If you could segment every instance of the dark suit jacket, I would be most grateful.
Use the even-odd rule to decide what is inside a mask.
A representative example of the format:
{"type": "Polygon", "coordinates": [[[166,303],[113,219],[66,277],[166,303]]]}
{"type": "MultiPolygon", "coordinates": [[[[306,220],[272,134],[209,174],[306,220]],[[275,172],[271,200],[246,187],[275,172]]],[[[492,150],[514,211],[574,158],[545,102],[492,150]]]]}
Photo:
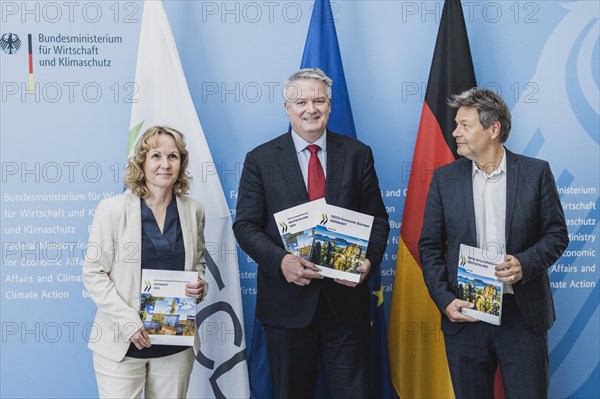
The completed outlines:
{"type": "MultiPolygon", "coordinates": [[[[350,324],[370,318],[370,298],[367,281],[354,288],[343,286],[330,279],[314,280],[307,286],[300,286],[287,282],[280,270],[280,263],[286,253],[273,214],[280,211],[309,201],[307,192],[290,132],[259,146],[247,154],[240,182],[235,222],[233,228],[240,247],[258,263],[256,317],[265,324],[287,328],[305,328],[312,319],[315,313],[322,287],[339,321],[344,324],[350,324]]],[[[375,216],[366,256],[372,264],[371,270],[377,270],[386,247],[389,230],[388,217],[382,200],[372,154],[369,147],[354,139],[327,131],[327,156],[326,199],[327,203],[375,216]]]]}
{"type": "MultiPolygon", "coordinates": [[[[556,319],[547,270],[562,254],[568,244],[568,236],[564,215],[551,170],[547,162],[515,154],[506,150],[507,163],[506,234],[506,251],[521,262],[524,278],[512,286],[519,309],[527,325],[537,333],[546,332],[556,319]]],[[[450,323],[443,311],[457,296],[457,270],[460,243],[477,246],[472,184],[472,161],[463,158],[435,170],[427,197],[424,221],[419,244],[419,252],[424,278],[430,294],[442,314],[442,330],[446,333],[456,333],[465,323],[450,323]]]]}

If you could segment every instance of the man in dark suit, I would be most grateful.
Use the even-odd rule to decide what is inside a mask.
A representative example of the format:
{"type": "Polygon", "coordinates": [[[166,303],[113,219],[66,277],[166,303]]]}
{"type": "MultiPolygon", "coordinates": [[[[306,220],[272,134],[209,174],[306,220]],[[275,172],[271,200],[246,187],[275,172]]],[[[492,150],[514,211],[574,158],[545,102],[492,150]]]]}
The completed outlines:
{"type": "Polygon", "coordinates": [[[371,149],[359,141],[325,130],[331,110],[331,80],[320,69],[302,69],[292,75],[284,86],[285,107],[293,130],[255,148],[247,154],[240,182],[234,232],[241,248],[258,263],[256,317],[264,323],[270,369],[278,398],[314,398],[318,363],[322,360],[331,394],[337,398],[368,397],[370,389],[370,296],[367,280],[373,272],[377,272],[385,250],[389,230],[388,217],[382,200],[371,149]],[[283,246],[273,213],[325,196],[327,203],[375,216],[365,261],[358,269],[361,274],[359,283],[336,279],[323,279],[315,265],[309,261],[287,253],[283,246]]]}
{"type": "Polygon", "coordinates": [[[500,364],[506,397],[547,398],[549,379],[547,331],[556,319],[547,269],[560,257],[569,243],[564,215],[552,173],[547,162],[514,154],[503,147],[511,128],[510,112],[503,100],[491,91],[474,88],[454,97],[448,104],[457,109],[455,137],[461,159],[437,169],[434,173],[427,198],[423,227],[419,244],[419,253],[424,276],[430,295],[442,314],[442,328],[453,386],[457,398],[493,398],[493,383],[495,370],[500,364]],[[457,270],[460,243],[506,254],[503,262],[496,267],[495,275],[504,285],[503,305],[500,326],[484,323],[460,312],[463,307],[473,308],[473,304],[457,299],[457,270]]]}

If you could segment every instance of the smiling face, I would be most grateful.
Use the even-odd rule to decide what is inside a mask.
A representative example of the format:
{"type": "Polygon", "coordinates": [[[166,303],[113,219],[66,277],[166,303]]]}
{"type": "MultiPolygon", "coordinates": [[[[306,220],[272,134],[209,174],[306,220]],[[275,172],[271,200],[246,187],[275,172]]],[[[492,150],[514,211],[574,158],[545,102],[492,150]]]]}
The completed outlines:
{"type": "Polygon", "coordinates": [[[181,164],[181,156],[174,139],[170,134],[159,134],[156,141],[156,145],[147,152],[143,167],[145,178],[145,184],[149,191],[152,192],[163,190],[171,191],[178,177],[181,164]]]}
{"type": "Polygon", "coordinates": [[[305,140],[312,143],[318,139],[325,130],[331,111],[331,102],[324,85],[316,80],[308,79],[294,81],[290,83],[286,90],[286,100],[284,104],[293,130],[305,140]]]}

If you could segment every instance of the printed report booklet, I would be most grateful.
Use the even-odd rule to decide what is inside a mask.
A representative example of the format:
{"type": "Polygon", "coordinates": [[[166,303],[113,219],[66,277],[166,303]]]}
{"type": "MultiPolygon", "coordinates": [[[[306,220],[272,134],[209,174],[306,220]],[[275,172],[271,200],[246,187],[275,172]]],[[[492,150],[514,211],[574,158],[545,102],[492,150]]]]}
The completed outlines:
{"type": "Polygon", "coordinates": [[[355,269],[364,263],[373,221],[373,216],[368,215],[327,204],[323,198],[283,210],[274,215],[284,246],[288,252],[315,263],[325,277],[343,279],[354,282],[358,282],[361,274],[355,269]]]}
{"type": "Polygon", "coordinates": [[[185,284],[197,282],[198,274],[194,271],[178,271],[147,269],[142,269],[142,279],[140,313],[141,319],[150,336],[152,344],[165,344],[170,345],[193,346],[196,329],[196,299],[185,295],[185,284]]]}
{"type": "Polygon", "coordinates": [[[316,264],[324,276],[332,278],[337,278],[359,283],[360,273],[356,269],[364,263],[370,235],[374,218],[373,216],[330,205],[325,203],[322,207],[320,220],[315,229],[310,261],[316,264]]]}
{"type": "Polygon", "coordinates": [[[462,300],[468,301],[474,304],[474,308],[462,308],[461,312],[476,318],[482,321],[497,325],[501,324],[503,284],[495,278],[495,266],[502,262],[505,256],[494,248],[482,249],[462,244],[460,246],[458,271],[457,275],[458,285],[458,298],[462,300]]]}
{"type": "Polygon", "coordinates": [[[324,199],[319,199],[306,203],[275,213],[274,217],[278,227],[285,249],[292,254],[305,259],[309,259],[314,237],[314,230],[319,218],[322,206],[326,203],[324,199]]]}

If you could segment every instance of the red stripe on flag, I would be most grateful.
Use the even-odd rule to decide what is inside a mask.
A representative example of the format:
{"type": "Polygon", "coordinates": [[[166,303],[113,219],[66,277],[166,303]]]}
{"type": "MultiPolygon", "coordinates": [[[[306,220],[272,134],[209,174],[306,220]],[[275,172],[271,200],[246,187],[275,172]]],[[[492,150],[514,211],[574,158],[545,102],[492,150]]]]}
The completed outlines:
{"type": "Polygon", "coordinates": [[[418,252],[418,242],[420,235],[423,221],[426,198],[434,170],[438,167],[454,161],[454,157],[445,140],[439,124],[427,103],[424,102],[411,169],[411,173],[408,185],[408,191],[403,216],[401,235],[404,242],[414,259],[420,264],[418,252]]]}
{"type": "Polygon", "coordinates": [[[32,53],[29,53],[28,57],[29,61],[29,73],[32,74],[33,74],[33,60],[32,53]]]}

